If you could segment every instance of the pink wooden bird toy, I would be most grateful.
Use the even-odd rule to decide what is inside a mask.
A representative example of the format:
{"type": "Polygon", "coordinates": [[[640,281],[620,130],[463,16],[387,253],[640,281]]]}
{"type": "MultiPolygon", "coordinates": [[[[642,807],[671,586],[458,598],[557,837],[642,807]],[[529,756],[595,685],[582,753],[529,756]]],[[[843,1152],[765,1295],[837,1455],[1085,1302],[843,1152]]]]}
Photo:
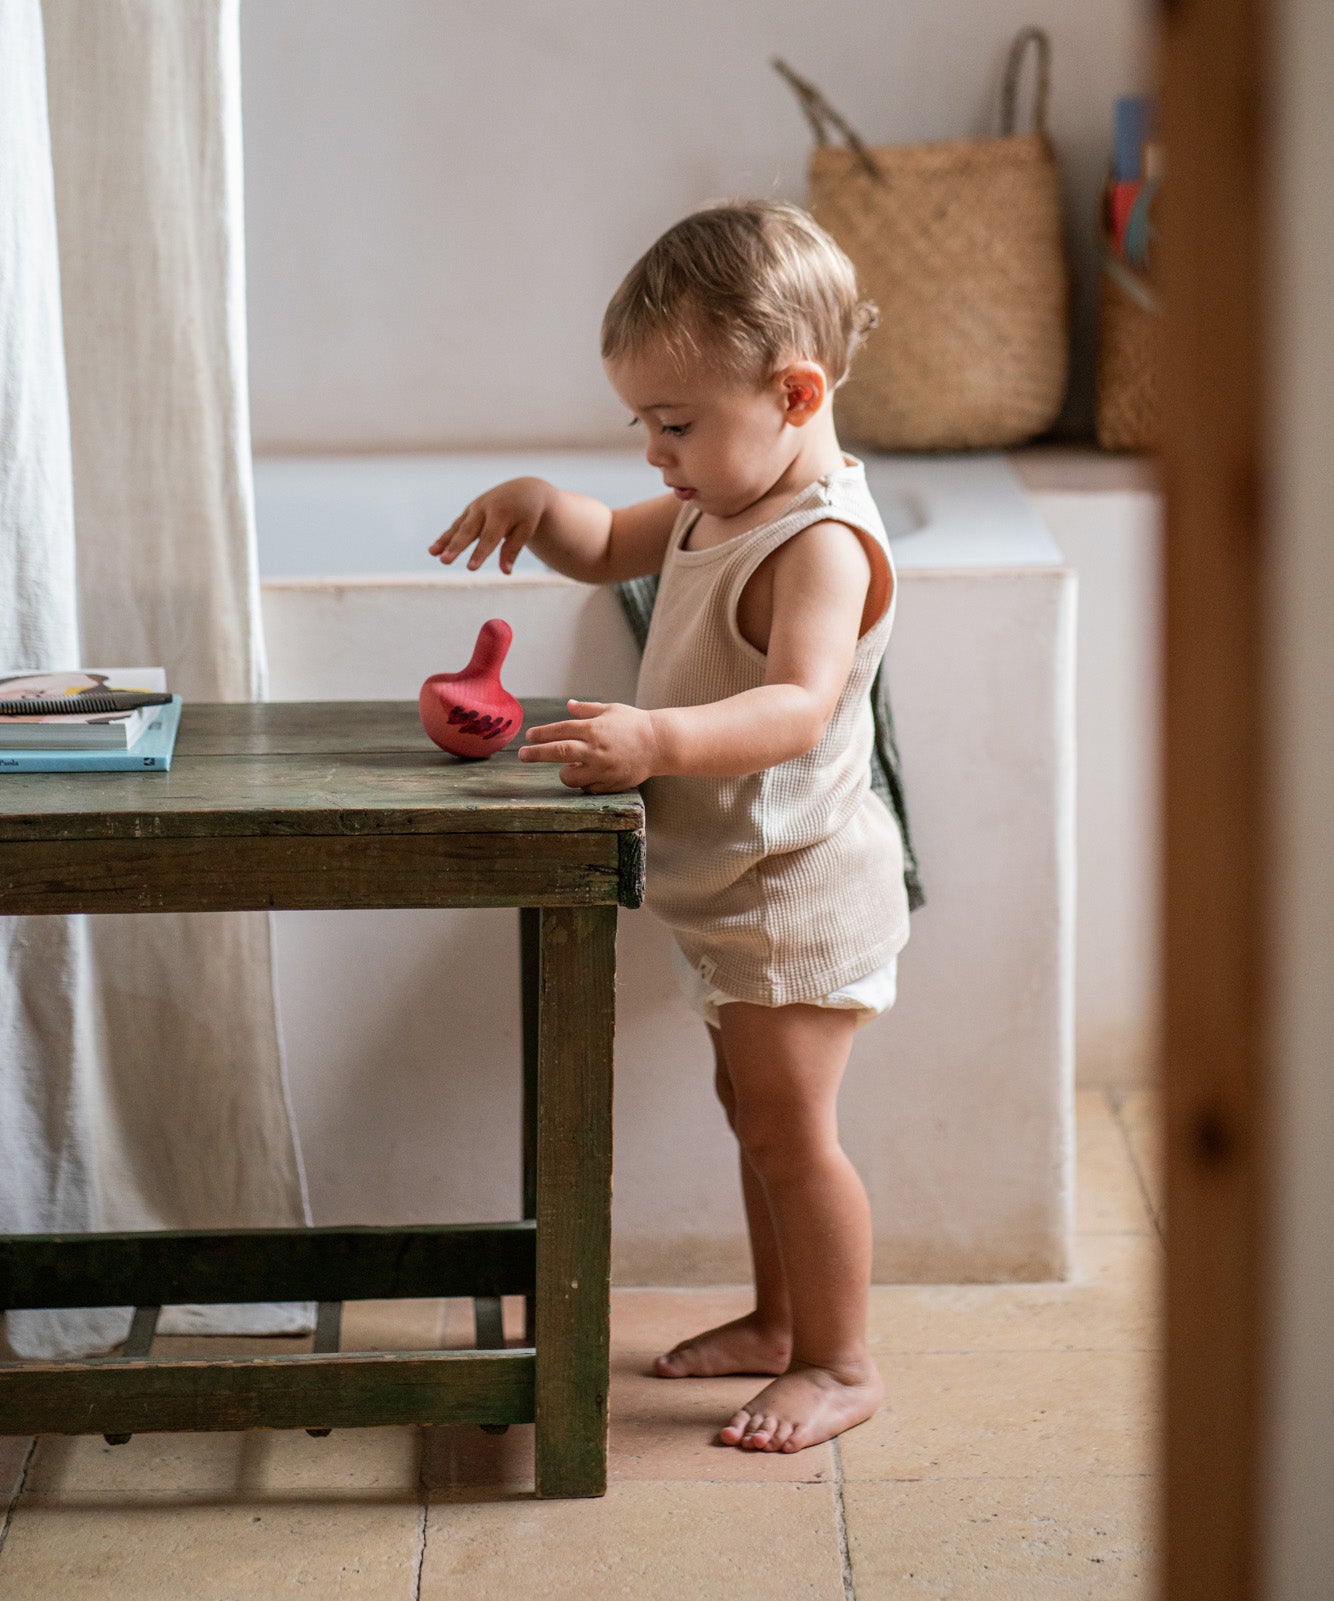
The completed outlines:
{"type": "Polygon", "coordinates": [[[500,671],[513,638],[509,623],[493,618],[482,625],[470,662],[463,671],[435,673],[423,683],[419,696],[420,717],[426,732],[439,747],[461,758],[478,759],[488,757],[508,745],[520,731],[523,715],[521,704],[501,686],[500,671]]]}

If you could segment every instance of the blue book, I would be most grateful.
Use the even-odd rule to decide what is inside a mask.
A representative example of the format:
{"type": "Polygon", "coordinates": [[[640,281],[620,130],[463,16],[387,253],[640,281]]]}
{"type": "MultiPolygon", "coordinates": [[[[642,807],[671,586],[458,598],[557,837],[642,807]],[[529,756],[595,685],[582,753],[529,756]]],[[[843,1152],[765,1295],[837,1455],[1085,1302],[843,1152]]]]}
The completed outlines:
{"type": "Polygon", "coordinates": [[[159,708],[158,714],[130,748],[121,750],[107,749],[64,750],[54,749],[0,750],[0,774],[11,772],[169,771],[181,712],[182,698],[177,694],[170,703],[159,708]]]}
{"type": "Polygon", "coordinates": [[[1131,95],[1116,98],[1114,117],[1114,176],[1117,181],[1129,181],[1143,177],[1143,146],[1156,136],[1156,97],[1145,95],[1131,95]]]}

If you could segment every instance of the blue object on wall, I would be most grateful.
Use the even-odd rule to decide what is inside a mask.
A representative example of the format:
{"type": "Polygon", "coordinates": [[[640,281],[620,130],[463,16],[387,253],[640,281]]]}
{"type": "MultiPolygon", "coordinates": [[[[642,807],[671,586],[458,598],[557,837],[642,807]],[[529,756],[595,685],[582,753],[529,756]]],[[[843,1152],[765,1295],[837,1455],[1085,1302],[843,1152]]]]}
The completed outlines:
{"type": "Polygon", "coordinates": [[[1143,95],[1119,96],[1115,103],[1114,165],[1116,181],[1137,180],[1141,175],[1143,145],[1156,135],[1156,101],[1153,96],[1143,95]]]}

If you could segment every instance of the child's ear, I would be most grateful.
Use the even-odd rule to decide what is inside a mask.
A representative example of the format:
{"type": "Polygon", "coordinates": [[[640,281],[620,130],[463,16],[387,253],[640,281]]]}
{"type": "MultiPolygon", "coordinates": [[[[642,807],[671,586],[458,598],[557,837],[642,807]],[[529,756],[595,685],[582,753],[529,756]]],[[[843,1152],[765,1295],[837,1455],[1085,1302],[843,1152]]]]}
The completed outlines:
{"type": "Polygon", "coordinates": [[[816,362],[798,362],[785,367],[778,376],[782,396],[785,420],[789,425],[797,427],[806,426],[820,411],[828,393],[828,382],[822,367],[816,362]]]}

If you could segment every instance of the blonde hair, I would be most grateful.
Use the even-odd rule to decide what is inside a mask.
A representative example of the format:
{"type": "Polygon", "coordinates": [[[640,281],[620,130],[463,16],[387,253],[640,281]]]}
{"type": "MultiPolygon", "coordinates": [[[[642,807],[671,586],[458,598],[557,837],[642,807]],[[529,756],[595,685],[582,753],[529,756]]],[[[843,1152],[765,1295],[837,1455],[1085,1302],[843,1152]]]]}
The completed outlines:
{"type": "Polygon", "coordinates": [[[876,322],[876,307],[858,298],[854,268],[843,250],[804,210],[785,202],[751,201],[716,206],[690,214],[664,233],[631,269],[609,302],[602,324],[601,348],[604,361],[635,353],[653,340],[663,340],[679,361],[693,355],[737,360],[761,380],[790,360],[813,359],[823,367],[832,388],[844,381],[854,354],[876,322]]]}

